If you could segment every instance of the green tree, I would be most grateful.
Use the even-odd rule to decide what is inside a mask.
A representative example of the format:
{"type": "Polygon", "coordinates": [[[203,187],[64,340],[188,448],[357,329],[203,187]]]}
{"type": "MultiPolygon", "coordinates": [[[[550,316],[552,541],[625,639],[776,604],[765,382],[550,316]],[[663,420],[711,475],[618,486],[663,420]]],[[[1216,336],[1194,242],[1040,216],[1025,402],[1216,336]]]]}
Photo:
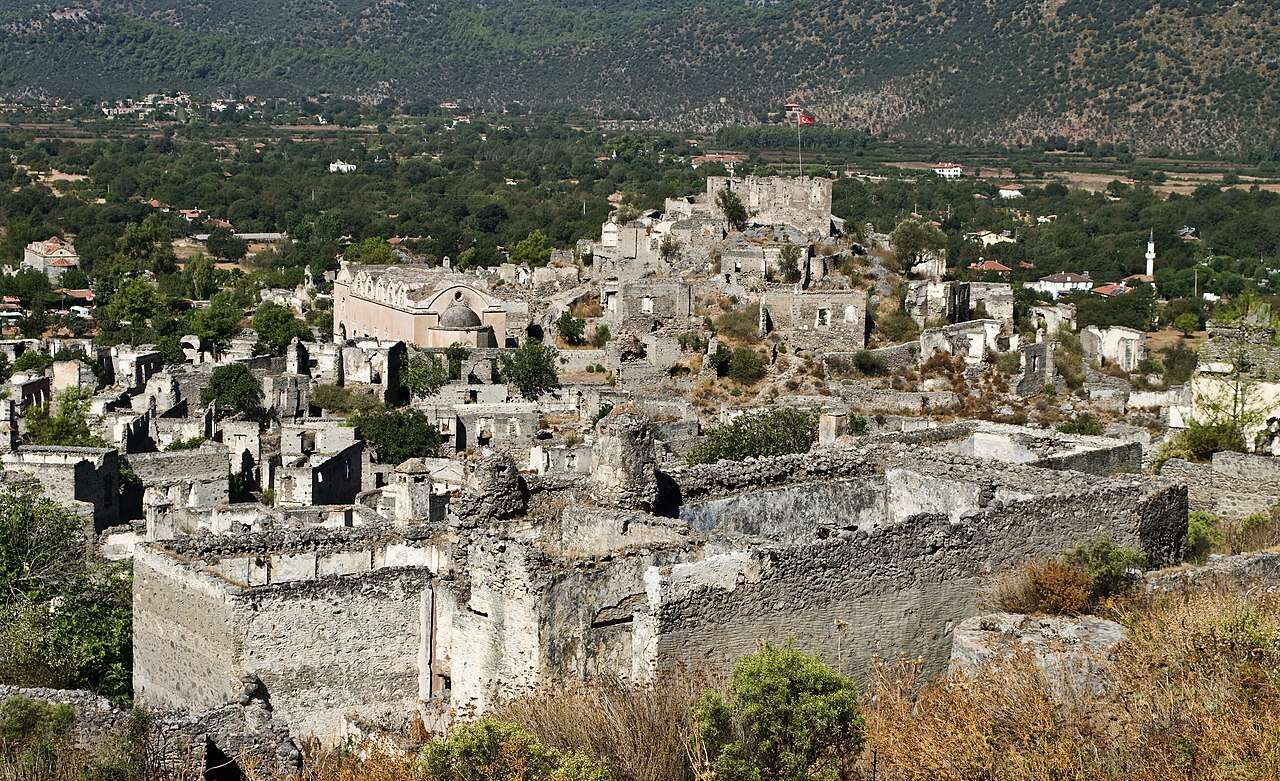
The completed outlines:
{"type": "Polygon", "coordinates": [[[518,388],[524,397],[534,400],[546,391],[559,387],[559,381],[556,365],[558,354],[555,348],[530,339],[514,350],[503,351],[499,359],[499,368],[502,379],[518,388]]]}
{"type": "Polygon", "coordinates": [[[246,365],[238,362],[215,368],[210,376],[209,384],[201,391],[201,400],[204,405],[216,404],[221,415],[236,413],[252,416],[259,412],[262,395],[261,384],[246,365]]]}
{"type": "Polygon", "coordinates": [[[234,236],[232,232],[224,228],[215,228],[210,234],[206,242],[206,247],[211,255],[218,258],[237,261],[241,260],[245,257],[247,250],[246,242],[234,236]]]}
{"type": "Polygon", "coordinates": [[[206,255],[200,254],[187,261],[183,270],[183,276],[188,293],[193,300],[206,300],[219,290],[216,283],[216,273],[213,261],[206,255]]]}
{"type": "Polygon", "coordinates": [[[726,188],[719,191],[716,196],[716,204],[727,221],[732,228],[739,231],[745,228],[749,216],[745,207],[738,195],[732,190],[726,188]]]}
{"type": "Polygon", "coordinates": [[[544,234],[539,230],[535,229],[524,239],[518,242],[511,251],[511,261],[516,264],[526,264],[531,267],[544,266],[549,260],[552,252],[552,248],[544,234]]]}
{"type": "Polygon", "coordinates": [[[75,447],[107,447],[107,443],[91,429],[88,419],[88,412],[91,396],[90,392],[73,389],[68,389],[57,396],[49,406],[32,408],[28,413],[26,440],[29,444],[75,447]]]}
{"type": "Polygon", "coordinates": [[[225,290],[214,294],[208,307],[193,310],[187,319],[186,326],[192,334],[199,336],[203,344],[208,347],[221,348],[233,337],[242,332],[244,306],[239,297],[234,291],[225,290]]]}
{"type": "Polygon", "coordinates": [[[586,323],[584,319],[575,317],[567,308],[560,315],[555,322],[555,327],[559,335],[567,344],[576,345],[583,343],[583,339],[586,323]]]}
{"type": "Polygon", "coordinates": [[[1199,328],[1199,320],[1195,314],[1188,312],[1178,315],[1175,319],[1173,323],[1174,328],[1182,333],[1187,338],[1199,328]]]}
{"type": "Polygon", "coordinates": [[[659,248],[660,256],[664,262],[669,264],[674,262],[678,258],[681,248],[679,240],[674,237],[669,231],[663,238],[659,248]]]}
{"type": "Polygon", "coordinates": [[[270,302],[265,302],[258,309],[252,319],[252,327],[259,337],[254,349],[261,354],[281,355],[295,337],[301,340],[309,340],[313,337],[310,328],[300,320],[286,307],[270,302]]]}
{"type": "Polygon", "coordinates": [[[728,369],[728,377],[744,385],[752,385],[764,378],[766,371],[764,360],[758,352],[750,347],[742,346],[733,350],[728,369]]]}
{"type": "Polygon", "coordinates": [[[773,456],[807,452],[817,440],[817,412],[783,406],[745,413],[710,431],[703,442],[694,447],[686,458],[690,464],[712,463],[721,460],[739,461],[751,457],[773,456]]]}
{"type": "Polygon", "coordinates": [[[107,315],[116,321],[127,322],[137,326],[145,325],[147,321],[167,308],[165,298],[154,285],[139,277],[135,277],[122,282],[117,290],[111,295],[106,307],[107,315]]]}
{"type": "Polygon", "coordinates": [[[474,781],[479,778],[488,781],[610,781],[612,775],[599,760],[577,752],[563,752],[546,746],[538,738],[516,725],[489,717],[474,722],[457,724],[446,737],[434,740],[423,748],[421,755],[427,775],[437,781],[474,781]]]}
{"type": "Polygon", "coordinates": [[[445,356],[448,362],[450,380],[462,380],[462,375],[463,365],[471,351],[463,345],[455,342],[445,349],[445,356]]]}
{"type": "Polygon", "coordinates": [[[447,360],[443,361],[435,354],[417,354],[410,357],[402,367],[400,373],[400,384],[414,396],[425,397],[433,395],[450,380],[450,372],[447,360]]]}
{"type": "Polygon", "coordinates": [[[44,497],[34,484],[24,483],[0,487],[0,628],[0,684],[91,689],[122,702],[130,693],[132,596],[127,569],[119,565],[91,561],[86,555],[85,521],[65,507],[44,497]]]}
{"type": "Polygon", "coordinates": [[[722,781],[800,781],[843,777],[862,747],[863,720],[859,714],[856,684],[813,657],[791,647],[766,646],[737,663],[725,693],[707,692],[695,709],[696,725],[716,778],[722,781]]]}
{"type": "Polygon", "coordinates": [[[343,251],[343,258],[353,264],[366,265],[393,265],[396,261],[396,257],[390,246],[383,238],[371,237],[360,242],[349,246],[343,251]]]}
{"type": "Polygon", "coordinates": [[[946,248],[947,240],[945,235],[930,224],[908,219],[899,222],[890,235],[890,243],[901,270],[905,271],[946,248]]]}
{"type": "Polygon", "coordinates": [[[424,413],[415,409],[386,409],[372,408],[354,413],[349,419],[376,454],[382,464],[399,464],[411,458],[438,456],[442,439],[438,430],[424,413]]]}
{"type": "Polygon", "coordinates": [[[799,264],[802,256],[802,249],[788,241],[782,247],[779,260],[779,270],[784,281],[791,283],[799,282],[802,276],[799,264]]]}
{"type": "Polygon", "coordinates": [[[32,350],[23,353],[14,360],[10,368],[12,373],[35,372],[42,372],[52,367],[53,359],[48,353],[32,350]]]}

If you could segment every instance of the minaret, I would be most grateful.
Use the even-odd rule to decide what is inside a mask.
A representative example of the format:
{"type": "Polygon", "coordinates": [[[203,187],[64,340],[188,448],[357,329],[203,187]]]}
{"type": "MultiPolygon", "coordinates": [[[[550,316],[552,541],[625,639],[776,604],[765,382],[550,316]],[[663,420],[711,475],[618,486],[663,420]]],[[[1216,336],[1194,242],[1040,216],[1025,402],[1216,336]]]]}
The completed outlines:
{"type": "Polygon", "coordinates": [[[1153,230],[1149,234],[1146,255],[1146,276],[1154,280],[1154,263],[1156,258],[1156,254],[1153,230]]]}

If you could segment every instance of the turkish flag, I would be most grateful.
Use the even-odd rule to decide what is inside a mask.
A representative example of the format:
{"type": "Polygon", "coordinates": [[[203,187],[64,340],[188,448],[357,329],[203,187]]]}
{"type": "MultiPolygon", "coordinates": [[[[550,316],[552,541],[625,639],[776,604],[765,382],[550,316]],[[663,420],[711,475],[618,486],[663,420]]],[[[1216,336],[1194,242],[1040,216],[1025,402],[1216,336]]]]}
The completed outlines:
{"type": "Polygon", "coordinates": [[[806,113],[802,112],[798,114],[798,125],[814,125],[814,117],[806,113]]]}

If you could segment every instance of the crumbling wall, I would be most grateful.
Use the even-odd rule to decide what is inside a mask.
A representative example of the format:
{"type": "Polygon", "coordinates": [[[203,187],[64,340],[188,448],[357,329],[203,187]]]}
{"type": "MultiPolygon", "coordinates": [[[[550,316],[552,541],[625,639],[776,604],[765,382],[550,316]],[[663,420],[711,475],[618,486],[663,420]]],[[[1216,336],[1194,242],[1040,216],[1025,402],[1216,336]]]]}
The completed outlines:
{"type": "Polygon", "coordinates": [[[1211,464],[1192,463],[1181,459],[1170,459],[1161,466],[1160,475],[1186,485],[1192,508],[1209,511],[1223,518],[1238,519],[1256,513],[1267,513],[1280,499],[1280,460],[1269,456],[1225,452],[1214,454],[1211,464]]]}
{"type": "Polygon", "coordinates": [[[219,706],[234,699],[238,692],[235,640],[237,617],[228,599],[227,584],[209,574],[181,566],[178,561],[146,544],[135,547],[133,585],[133,681],[135,701],[146,706],[200,710],[219,706]]]}
{"type": "MultiPolygon", "coordinates": [[[[241,669],[254,670],[274,705],[276,717],[287,722],[293,734],[337,738],[343,733],[346,715],[355,713],[376,723],[402,726],[416,705],[419,692],[419,657],[423,644],[421,614],[430,576],[418,569],[392,568],[356,575],[318,572],[314,578],[253,589],[233,598],[233,606],[242,623],[239,653],[241,669]]],[[[368,551],[353,551],[348,556],[369,559],[368,551]]]]}
{"type": "Polygon", "coordinates": [[[1177,555],[1185,529],[1185,494],[1177,487],[1164,486],[1135,501],[1134,491],[1117,484],[1099,492],[1018,498],[1017,480],[998,497],[981,490],[984,506],[963,514],[959,520],[937,515],[918,515],[893,525],[840,533],[801,544],[767,546],[729,555],[673,565],[649,584],[657,620],[651,662],[659,672],[681,669],[727,670],[761,641],[781,642],[788,639],[845,673],[864,675],[874,655],[920,654],[928,672],[942,672],[950,652],[952,626],[977,612],[981,578],[989,573],[1102,536],[1145,548],[1158,564],[1177,555]]]}

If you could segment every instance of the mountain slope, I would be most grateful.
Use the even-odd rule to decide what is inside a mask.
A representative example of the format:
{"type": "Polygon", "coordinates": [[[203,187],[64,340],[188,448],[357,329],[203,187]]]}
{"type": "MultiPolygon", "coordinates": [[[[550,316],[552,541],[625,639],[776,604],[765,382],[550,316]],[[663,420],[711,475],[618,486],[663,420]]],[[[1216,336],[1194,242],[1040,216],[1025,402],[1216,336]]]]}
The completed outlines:
{"type": "Polygon", "coordinates": [[[517,100],[532,106],[564,105],[606,111],[633,110],[673,127],[700,129],[750,118],[792,97],[810,104],[824,121],[921,138],[961,141],[1024,140],[1053,134],[1188,149],[1239,148],[1280,117],[1280,14],[1272,2],[1045,0],[1037,5],[1014,0],[788,1],[758,7],[730,0],[584,0],[157,0],[72,0],[70,5],[15,0],[15,10],[0,11],[0,91],[44,90],[74,96],[108,96],[179,87],[206,92],[229,88],[283,96],[327,89],[366,98],[435,99],[457,97],[488,105],[517,100]]]}

